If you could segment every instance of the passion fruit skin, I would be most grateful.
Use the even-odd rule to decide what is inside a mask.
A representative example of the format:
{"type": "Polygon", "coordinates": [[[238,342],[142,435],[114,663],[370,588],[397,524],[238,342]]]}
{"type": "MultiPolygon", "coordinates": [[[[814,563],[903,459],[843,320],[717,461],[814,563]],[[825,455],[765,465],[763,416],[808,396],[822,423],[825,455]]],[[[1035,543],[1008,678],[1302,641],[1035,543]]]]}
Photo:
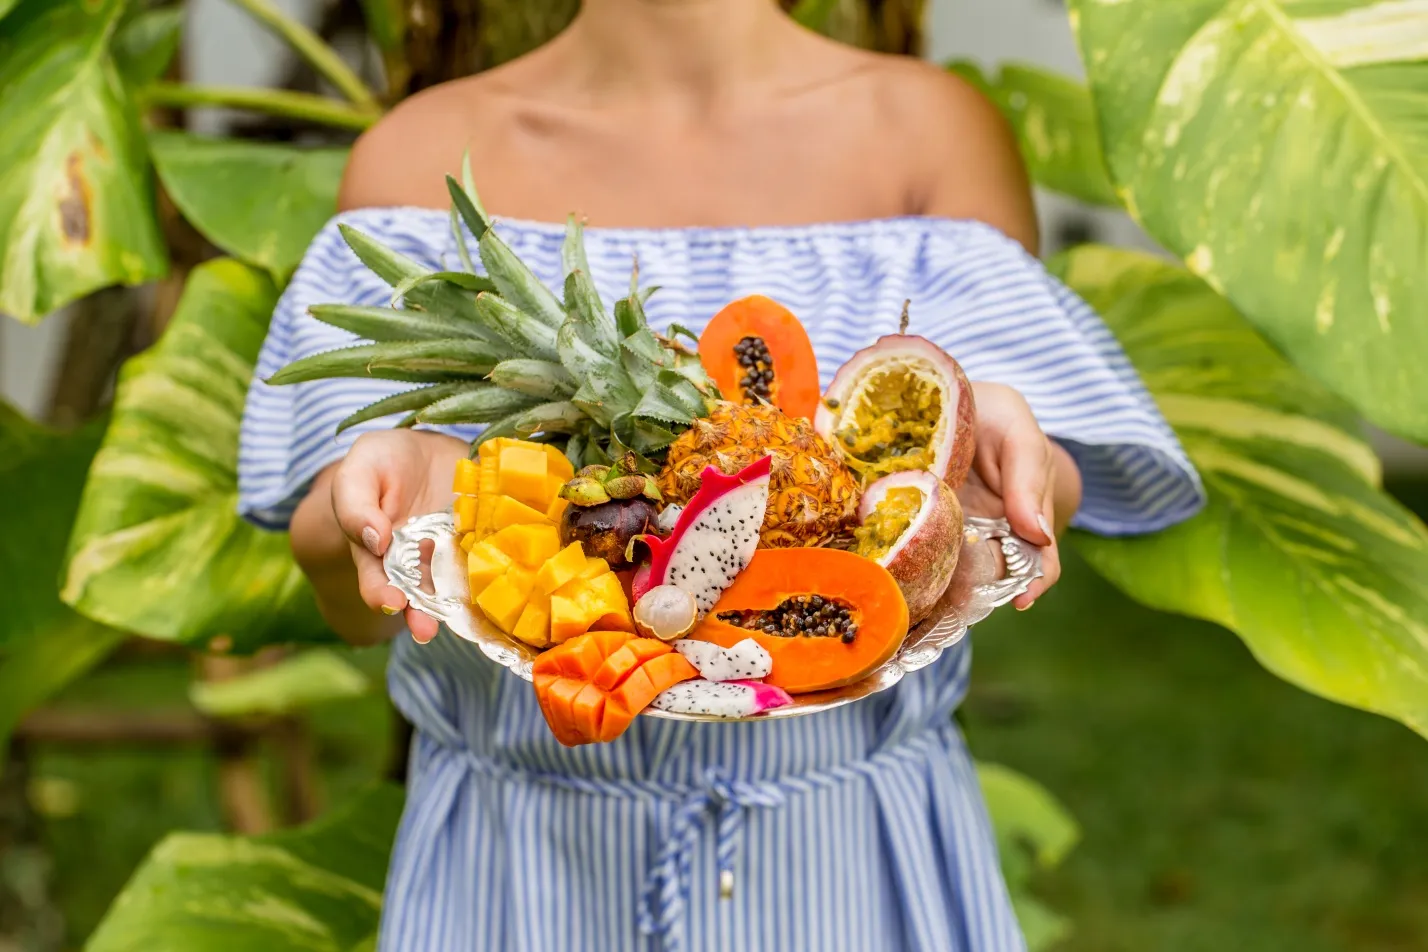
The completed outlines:
{"type": "Polygon", "coordinates": [[[871,345],[855,353],[837,372],[815,414],[814,424],[816,432],[842,453],[842,442],[835,437],[847,406],[847,398],[856,391],[863,376],[878,369],[888,360],[911,357],[927,361],[940,370],[948,384],[949,396],[955,398],[957,410],[955,418],[934,447],[934,464],[928,469],[954,490],[962,486],[971,467],[975,450],[976,408],[971,384],[959,363],[934,343],[917,335],[895,334],[881,337],[871,345]]]}
{"type": "Polygon", "coordinates": [[[955,492],[934,474],[926,471],[907,471],[886,476],[872,483],[865,492],[859,510],[860,523],[867,520],[891,488],[914,487],[923,493],[922,507],[903,534],[884,556],[876,560],[887,569],[901,589],[909,610],[909,627],[914,626],[929,616],[946,590],[956,570],[963,543],[964,513],[955,492]]]}

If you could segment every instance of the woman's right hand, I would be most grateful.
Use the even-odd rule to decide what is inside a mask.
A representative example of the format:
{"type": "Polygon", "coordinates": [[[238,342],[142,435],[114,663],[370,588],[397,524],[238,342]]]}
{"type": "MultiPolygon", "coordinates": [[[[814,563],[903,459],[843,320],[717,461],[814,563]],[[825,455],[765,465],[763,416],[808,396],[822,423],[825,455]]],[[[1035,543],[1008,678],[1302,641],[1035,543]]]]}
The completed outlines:
{"type": "Polygon", "coordinates": [[[390,430],[365,433],[354,442],[346,457],[323,473],[293,519],[293,548],[299,562],[318,588],[319,600],[330,623],[351,640],[369,640],[365,632],[373,626],[342,609],[351,607],[351,569],[355,568],[357,594],[366,608],[392,615],[404,612],[406,623],[416,641],[426,643],[437,635],[438,621],[409,605],[405,596],[388,582],[382,558],[391,542],[393,528],[411,517],[443,509],[452,503],[452,478],[458,460],[468,455],[469,445],[456,438],[426,431],[390,430]],[[347,572],[324,572],[322,563],[334,557],[333,546],[340,546],[342,558],[350,558],[347,572]],[[334,586],[346,589],[345,593],[332,591],[334,586]]]}

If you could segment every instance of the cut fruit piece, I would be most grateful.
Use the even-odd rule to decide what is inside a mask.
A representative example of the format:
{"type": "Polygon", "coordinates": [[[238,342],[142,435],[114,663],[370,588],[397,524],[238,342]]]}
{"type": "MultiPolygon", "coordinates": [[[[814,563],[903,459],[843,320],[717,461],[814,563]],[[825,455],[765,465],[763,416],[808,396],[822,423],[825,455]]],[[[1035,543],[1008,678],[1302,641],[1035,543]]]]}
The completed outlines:
{"type": "Polygon", "coordinates": [[[844,461],[868,483],[895,472],[927,469],[956,489],[964,482],[974,453],[975,408],[971,386],[959,364],[930,340],[913,335],[887,335],[854,355],[838,370],[815,416],[815,428],[843,455],[844,461]]]}
{"type": "Polygon", "coordinates": [[[634,605],[632,615],[638,633],[645,637],[652,637],[668,642],[681,638],[692,630],[697,621],[697,606],[692,595],[676,586],[666,584],[650,588],[634,605]]]}
{"type": "Polygon", "coordinates": [[[604,709],[607,702],[607,694],[588,682],[573,700],[571,707],[572,721],[582,736],[589,738],[597,738],[600,734],[604,709]]]}
{"type": "Polygon", "coordinates": [[[610,654],[590,678],[591,682],[603,690],[612,690],[620,685],[634,670],[647,661],[672,652],[670,646],[656,639],[632,638],[610,654]]]}
{"type": "Polygon", "coordinates": [[[690,637],[730,648],[751,637],[774,658],[767,682],[795,694],[816,691],[853,683],[881,665],[899,649],[908,631],[908,608],[897,583],[884,567],[853,552],[815,547],[811,549],[762,549],[690,637]]]}
{"type": "Polygon", "coordinates": [[[530,590],[529,584],[522,586],[522,577],[516,573],[520,570],[514,568],[492,582],[476,597],[476,604],[491,621],[507,634],[512,633],[526,605],[530,590]]]}
{"type": "MultiPolygon", "coordinates": [[[[551,673],[534,673],[533,684],[539,705],[548,724],[557,740],[565,746],[574,746],[588,742],[588,738],[582,735],[571,719],[563,717],[564,709],[558,714],[552,700],[552,694],[558,682],[564,680],[560,675],[551,673]]],[[[565,693],[563,688],[560,693],[565,693]]]]}
{"type": "Polygon", "coordinates": [[[671,652],[645,661],[628,676],[611,695],[611,700],[618,702],[623,709],[638,712],[649,706],[658,694],[677,683],[698,677],[698,672],[682,655],[671,652]]]}
{"type": "Polygon", "coordinates": [[[551,479],[555,481],[551,493],[558,492],[560,485],[574,477],[574,468],[571,462],[558,447],[548,444],[539,444],[547,455],[547,471],[551,479]]]}
{"type": "Polygon", "coordinates": [[[634,631],[628,600],[618,578],[606,566],[604,572],[589,578],[574,578],[551,594],[551,640],[560,643],[592,629],[634,631]]]}
{"type": "Polygon", "coordinates": [[[476,496],[463,495],[456,497],[453,507],[455,530],[460,533],[470,532],[476,528],[478,501],[476,496]]]}
{"type": "Polygon", "coordinates": [[[502,449],[498,458],[498,491],[542,512],[550,504],[547,492],[547,457],[543,447],[536,445],[511,445],[502,449]]]}
{"type": "Polygon", "coordinates": [[[499,530],[486,540],[523,566],[536,569],[560,552],[559,535],[555,528],[547,524],[518,524],[499,530]]]}
{"type": "Polygon", "coordinates": [[[532,598],[525,606],[512,632],[512,636],[535,648],[546,648],[550,643],[549,608],[532,598]]]}
{"type": "Polygon", "coordinates": [[[477,543],[467,555],[467,570],[471,596],[474,600],[494,581],[505,574],[514,563],[510,556],[498,549],[487,540],[477,543]]]}
{"type": "Polygon", "coordinates": [[[916,625],[928,616],[943,595],[957,567],[963,540],[963,512],[955,493],[931,472],[913,471],[890,475],[873,482],[866,490],[860,506],[861,526],[855,530],[856,552],[885,566],[900,586],[908,605],[910,625],[916,625]]]}
{"type": "Polygon", "coordinates": [[[584,569],[579,573],[579,577],[585,579],[590,579],[602,574],[610,570],[609,564],[600,558],[587,556],[586,565],[584,569]]]}
{"type": "Polygon", "coordinates": [[[483,454],[480,458],[478,465],[478,493],[494,495],[499,493],[499,482],[498,459],[494,454],[488,456],[483,454]]]}
{"type": "Polygon", "coordinates": [[[600,732],[597,738],[598,742],[610,742],[622,735],[632,722],[634,717],[637,713],[624,708],[613,698],[607,698],[603,712],[600,732]]]}
{"type": "Polygon", "coordinates": [[[591,628],[635,632],[635,627],[626,592],[618,576],[611,572],[607,572],[585,581],[595,601],[605,609],[591,624],[591,628]]]}
{"type": "Polygon", "coordinates": [[[462,550],[469,553],[479,541],[478,535],[473,531],[463,534],[459,543],[462,550]]]}
{"type": "Polygon", "coordinates": [[[534,524],[548,524],[544,511],[534,509],[509,496],[499,495],[483,495],[479,497],[481,510],[478,520],[478,531],[480,520],[485,519],[490,531],[496,531],[513,525],[534,524]]]}
{"type": "Polygon", "coordinates": [[[820,389],[816,358],[808,334],[793,313],[768,297],[754,295],[730,303],[711,319],[700,336],[698,350],[701,362],[725,398],[748,406],[769,402],[791,417],[812,418],[819,404],[820,389]]]}
{"type": "Polygon", "coordinates": [[[545,562],[538,571],[535,586],[537,591],[550,594],[581,574],[586,569],[586,558],[579,543],[572,543],[545,562]]]}
{"type": "Polygon", "coordinates": [[[762,682],[745,680],[721,682],[699,679],[680,683],[660,693],[651,703],[651,707],[668,712],[730,718],[749,717],[794,703],[792,697],[784,690],[762,682]]]}
{"type": "Polygon", "coordinates": [[[453,492],[459,495],[477,495],[480,491],[480,472],[478,464],[470,459],[460,459],[457,463],[456,471],[453,482],[453,492]]]}

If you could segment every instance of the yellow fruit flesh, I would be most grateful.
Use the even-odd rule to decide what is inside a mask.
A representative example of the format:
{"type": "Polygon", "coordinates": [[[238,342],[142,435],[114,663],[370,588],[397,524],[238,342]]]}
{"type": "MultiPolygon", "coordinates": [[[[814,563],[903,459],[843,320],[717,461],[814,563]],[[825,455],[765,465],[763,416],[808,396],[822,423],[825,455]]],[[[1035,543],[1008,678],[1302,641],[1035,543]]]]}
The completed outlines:
{"type": "Polygon", "coordinates": [[[474,495],[480,491],[480,477],[478,464],[474,461],[469,459],[463,459],[458,461],[456,472],[453,483],[453,492],[457,494],[474,495]]]}
{"type": "Polygon", "coordinates": [[[856,402],[845,411],[836,439],[844,452],[848,465],[869,481],[895,472],[924,469],[932,465],[935,455],[929,446],[942,416],[942,390],[931,377],[919,372],[915,364],[897,364],[874,374],[853,398],[856,402]]]}
{"type": "Polygon", "coordinates": [[[514,525],[501,530],[489,537],[483,544],[490,544],[504,553],[516,562],[534,571],[560,551],[559,534],[552,525],[514,525]]]}
{"type": "Polygon", "coordinates": [[[573,542],[543,564],[537,574],[535,585],[537,591],[548,594],[558,589],[585,570],[586,566],[586,558],[579,542],[573,542]]]}
{"type": "Polygon", "coordinates": [[[457,532],[464,533],[472,531],[476,527],[478,507],[478,497],[469,495],[461,495],[456,497],[453,506],[455,528],[457,532]]]}
{"type": "Polygon", "coordinates": [[[475,544],[468,554],[467,565],[468,581],[472,598],[477,597],[493,582],[504,574],[514,563],[510,557],[487,541],[475,544]]]}
{"type": "Polygon", "coordinates": [[[916,487],[900,487],[890,489],[863,525],[854,530],[858,554],[870,559],[876,560],[884,556],[901,537],[910,525],[922,505],[924,494],[916,487]]]}
{"type": "Polygon", "coordinates": [[[514,499],[543,513],[549,502],[547,490],[547,456],[543,448],[537,445],[527,446],[512,445],[502,449],[498,458],[498,492],[514,499]]]}
{"type": "Polygon", "coordinates": [[[476,599],[476,603],[487,617],[502,630],[511,634],[526,606],[530,589],[529,584],[523,588],[521,584],[525,579],[519,574],[519,570],[513,570],[493,581],[476,599]]]}

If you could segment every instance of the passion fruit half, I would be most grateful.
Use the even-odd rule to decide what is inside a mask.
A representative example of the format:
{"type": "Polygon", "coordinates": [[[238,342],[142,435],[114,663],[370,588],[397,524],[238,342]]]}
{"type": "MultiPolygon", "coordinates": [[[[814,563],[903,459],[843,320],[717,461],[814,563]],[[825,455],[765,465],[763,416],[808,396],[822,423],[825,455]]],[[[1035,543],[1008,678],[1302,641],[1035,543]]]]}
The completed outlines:
{"type": "Polygon", "coordinates": [[[853,355],[836,374],[815,415],[815,430],[840,451],[847,465],[869,483],[893,473],[926,469],[955,489],[965,480],[974,452],[975,407],[970,383],[958,362],[929,340],[913,334],[888,335],[853,355]]]}
{"type": "Polygon", "coordinates": [[[963,511],[953,490],[928,471],[907,471],[886,476],[873,482],[864,492],[859,510],[860,526],[854,531],[857,553],[884,566],[899,585],[908,607],[910,625],[916,625],[930,614],[949,585],[957,565],[963,539],[963,511]]]}

